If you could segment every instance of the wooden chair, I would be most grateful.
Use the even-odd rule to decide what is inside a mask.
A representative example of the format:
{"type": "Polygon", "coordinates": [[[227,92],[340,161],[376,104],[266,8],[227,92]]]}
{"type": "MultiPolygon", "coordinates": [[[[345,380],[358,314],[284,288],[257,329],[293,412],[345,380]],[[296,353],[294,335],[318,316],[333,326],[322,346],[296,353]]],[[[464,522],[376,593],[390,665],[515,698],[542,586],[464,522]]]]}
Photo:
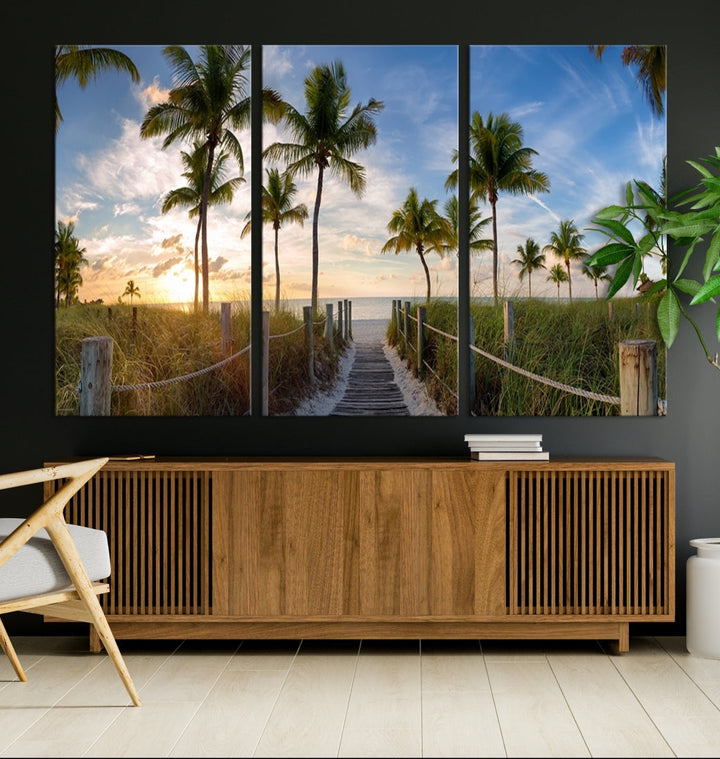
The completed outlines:
{"type": "MultiPolygon", "coordinates": [[[[26,519],[0,519],[0,614],[16,611],[24,611],[93,624],[134,705],[140,706],[141,702],[96,595],[109,591],[109,585],[104,580],[111,574],[107,536],[104,531],[65,523],[64,507],[80,489],[108,461],[107,457],[44,468],[0,475],[0,490],[55,480],[68,480],[26,519]]],[[[8,657],[19,679],[23,682],[27,679],[4,626],[0,620],[0,645],[8,657]]]]}

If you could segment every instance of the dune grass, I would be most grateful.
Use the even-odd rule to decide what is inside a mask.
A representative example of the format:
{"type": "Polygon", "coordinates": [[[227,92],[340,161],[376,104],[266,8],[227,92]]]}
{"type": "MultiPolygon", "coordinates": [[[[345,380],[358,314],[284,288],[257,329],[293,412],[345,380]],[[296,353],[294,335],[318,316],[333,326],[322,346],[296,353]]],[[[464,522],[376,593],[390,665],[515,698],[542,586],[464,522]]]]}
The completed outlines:
{"type": "MultiPolygon", "coordinates": [[[[250,413],[250,351],[211,371],[206,369],[243,349],[250,341],[250,312],[247,302],[233,302],[231,310],[231,346],[228,352],[222,351],[220,313],[194,314],[179,308],[147,305],[137,306],[134,320],[132,307],[120,304],[109,307],[101,305],[78,305],[56,311],[56,410],[58,415],[79,415],[79,391],[82,339],[92,336],[108,336],[113,338],[112,383],[114,387],[176,380],[160,387],[113,391],[111,399],[111,415],[120,416],[242,416],[250,413]]],[[[270,341],[269,384],[269,414],[287,414],[320,386],[331,382],[338,365],[337,352],[331,355],[322,334],[322,325],[314,327],[315,381],[309,377],[304,331],[300,330],[285,338],[270,341]]],[[[270,335],[292,331],[303,323],[293,312],[281,310],[270,315],[270,335]]]]}
{"type": "MultiPolygon", "coordinates": [[[[611,318],[607,302],[578,300],[571,304],[532,299],[514,299],[514,343],[505,346],[502,305],[471,302],[475,345],[485,351],[527,371],[586,392],[614,397],[619,395],[618,343],[627,339],[653,339],[657,344],[659,397],[665,398],[665,348],[656,321],[656,301],[640,302],[637,298],[613,299],[611,318]]],[[[613,416],[619,414],[619,406],[566,391],[516,372],[475,353],[475,401],[471,412],[476,415],[495,416],[613,416]]],[[[441,380],[429,375],[428,388],[439,407],[447,414],[455,413],[457,399],[448,388],[456,388],[457,366],[457,343],[428,331],[425,359],[441,380]]],[[[457,315],[455,305],[446,301],[435,301],[427,307],[427,322],[440,330],[457,335],[457,315]]],[[[416,370],[417,360],[412,350],[407,359],[409,366],[416,370]]],[[[388,337],[392,345],[398,343],[398,338],[389,330],[388,337]]],[[[416,315],[417,303],[411,312],[416,315]]]]}

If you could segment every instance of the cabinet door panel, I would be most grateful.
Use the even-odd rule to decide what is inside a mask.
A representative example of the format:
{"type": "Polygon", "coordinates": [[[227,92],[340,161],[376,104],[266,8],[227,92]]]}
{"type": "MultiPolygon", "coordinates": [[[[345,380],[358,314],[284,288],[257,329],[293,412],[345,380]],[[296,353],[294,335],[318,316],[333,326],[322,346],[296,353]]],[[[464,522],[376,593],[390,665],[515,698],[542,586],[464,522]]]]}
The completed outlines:
{"type": "MultiPolygon", "coordinates": [[[[232,615],[273,616],[338,615],[342,613],[346,570],[345,564],[346,524],[343,511],[351,511],[357,488],[355,472],[304,469],[287,471],[248,471],[223,473],[215,501],[223,504],[214,515],[214,544],[218,549],[217,570],[228,578],[219,591],[219,599],[226,599],[224,613],[232,615]]],[[[216,592],[220,578],[216,572],[216,592]]]]}

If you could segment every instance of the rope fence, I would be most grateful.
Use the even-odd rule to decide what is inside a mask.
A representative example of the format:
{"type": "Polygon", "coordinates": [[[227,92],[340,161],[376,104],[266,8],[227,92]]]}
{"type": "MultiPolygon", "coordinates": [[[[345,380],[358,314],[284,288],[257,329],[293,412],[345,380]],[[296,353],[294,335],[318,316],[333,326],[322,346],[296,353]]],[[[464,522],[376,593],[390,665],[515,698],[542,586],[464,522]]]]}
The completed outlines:
{"type": "MultiPolygon", "coordinates": [[[[657,363],[655,342],[651,340],[624,340],[619,343],[620,396],[615,396],[591,391],[552,379],[514,365],[508,358],[514,340],[513,309],[511,300],[503,303],[506,358],[500,358],[473,344],[474,334],[472,316],[470,317],[471,355],[476,354],[521,375],[559,390],[595,401],[620,406],[621,415],[636,416],[666,415],[667,402],[657,396],[657,363]]],[[[424,357],[424,334],[427,330],[458,343],[458,338],[426,322],[425,307],[418,306],[416,318],[410,314],[411,302],[393,301],[391,320],[396,330],[401,358],[413,351],[417,359],[418,376],[422,379],[427,369],[456,399],[459,395],[441,378],[424,357]],[[417,342],[413,345],[409,325],[410,321],[417,323],[417,342]]],[[[474,401],[475,382],[471,382],[471,406],[474,401]]],[[[475,377],[474,362],[471,358],[470,367],[470,377],[475,377]]]]}
{"type": "MultiPolygon", "coordinates": [[[[141,383],[111,384],[113,338],[108,336],[97,336],[83,339],[81,351],[81,376],[77,389],[80,399],[80,415],[111,415],[111,393],[156,389],[195,379],[229,364],[251,350],[252,343],[210,366],[175,377],[141,383]]],[[[269,334],[269,311],[263,311],[262,319],[262,414],[268,414],[269,384],[269,341],[288,337],[305,330],[305,348],[308,364],[309,377],[314,383],[314,351],[313,327],[325,324],[325,336],[331,353],[337,349],[337,342],[352,339],[351,301],[345,299],[338,302],[337,333],[333,318],[333,304],[326,304],[326,313],[320,320],[313,321],[310,305],[303,308],[303,323],[295,329],[273,335],[269,334]]],[[[222,350],[229,351],[234,341],[231,335],[231,303],[222,303],[220,319],[221,325],[221,337],[219,343],[222,350]]]]}

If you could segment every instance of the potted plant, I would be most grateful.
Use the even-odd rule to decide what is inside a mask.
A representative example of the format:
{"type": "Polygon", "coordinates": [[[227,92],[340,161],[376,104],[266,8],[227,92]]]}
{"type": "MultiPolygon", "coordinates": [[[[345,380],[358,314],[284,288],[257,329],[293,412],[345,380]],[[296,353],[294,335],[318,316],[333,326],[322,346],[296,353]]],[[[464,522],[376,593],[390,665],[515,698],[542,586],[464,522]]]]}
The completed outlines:
{"type": "MultiPolygon", "coordinates": [[[[643,275],[643,260],[648,254],[659,257],[664,277],[641,291],[642,300],[662,292],[657,311],[658,326],[668,349],[677,335],[681,317],[692,325],[709,363],[720,371],[718,353],[711,353],[699,327],[687,307],[714,301],[714,297],[720,295],[720,172],[720,147],[715,147],[715,155],[695,161],[688,161],[701,175],[698,185],[683,191],[666,203],[664,197],[645,182],[634,180],[626,184],[626,205],[610,205],[595,214],[593,230],[603,233],[610,241],[585,260],[588,266],[617,266],[606,296],[611,298],[632,278],[634,288],[643,275]],[[673,271],[666,248],[666,237],[670,237],[678,248],[685,249],[682,261],[673,271]],[[703,256],[701,279],[690,279],[685,273],[689,262],[703,256]],[[636,238],[631,228],[639,225],[642,235],[636,238]],[[691,299],[686,305],[683,301],[688,294],[691,299]]],[[[720,343],[720,305],[715,320],[716,335],[720,343]]]]}
{"type": "MultiPolygon", "coordinates": [[[[611,298],[632,276],[634,288],[641,279],[641,298],[646,299],[662,292],[657,309],[658,326],[667,347],[671,346],[678,332],[680,319],[684,318],[692,325],[707,359],[715,369],[720,370],[719,354],[710,352],[700,329],[690,314],[687,307],[710,302],[715,303],[714,297],[720,295],[720,176],[713,172],[720,170],[720,147],[715,147],[715,155],[696,161],[688,161],[701,175],[699,184],[676,195],[667,206],[663,194],[655,192],[647,183],[636,181],[626,184],[626,206],[612,205],[601,210],[592,220],[598,230],[609,238],[609,242],[594,253],[585,263],[590,266],[617,266],[606,297],[611,298]],[[645,255],[659,255],[664,277],[648,286],[649,279],[642,269],[645,255]],[[677,247],[684,250],[682,259],[674,271],[665,246],[666,236],[671,238],[677,247]],[[688,264],[704,255],[700,280],[685,276],[688,264]],[[637,239],[630,228],[639,224],[643,235],[637,239]],[[687,305],[682,301],[690,296],[687,305]]],[[[720,660],[720,538],[704,538],[689,541],[698,554],[689,558],[686,565],[686,648],[693,655],[720,660]]],[[[720,343],[720,306],[714,323],[716,334],[720,343]]]]}

